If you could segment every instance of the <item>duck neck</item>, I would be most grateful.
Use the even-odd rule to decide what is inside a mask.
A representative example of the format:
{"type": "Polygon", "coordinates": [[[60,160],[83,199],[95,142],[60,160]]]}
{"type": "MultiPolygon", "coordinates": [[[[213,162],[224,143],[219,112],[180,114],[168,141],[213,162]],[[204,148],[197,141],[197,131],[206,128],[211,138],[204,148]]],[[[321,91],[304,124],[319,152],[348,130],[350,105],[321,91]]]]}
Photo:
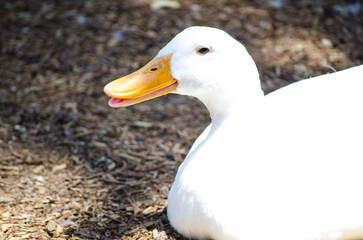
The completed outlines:
{"type": "Polygon", "coordinates": [[[202,92],[197,96],[206,106],[210,113],[212,121],[219,121],[233,114],[244,115],[240,117],[245,118],[247,114],[255,112],[255,110],[260,104],[264,98],[264,94],[261,87],[261,83],[258,70],[252,58],[245,54],[240,54],[243,58],[230,62],[228,71],[223,71],[221,75],[217,74],[211,77],[211,81],[205,81],[212,85],[208,90],[209,91],[202,92]],[[218,83],[213,86],[212,83],[218,83]]]}
{"type": "Polygon", "coordinates": [[[255,96],[253,99],[249,98],[247,102],[240,99],[231,100],[225,103],[213,104],[205,104],[210,113],[211,118],[213,123],[218,123],[232,116],[236,118],[243,119],[247,118],[254,115],[254,113],[257,113],[260,105],[263,99],[263,92],[259,97],[255,96]]]}
{"type": "Polygon", "coordinates": [[[229,89],[228,92],[219,91],[218,97],[208,96],[200,96],[199,98],[205,105],[210,113],[211,118],[213,123],[217,123],[233,115],[234,118],[245,119],[253,115],[259,111],[261,103],[264,98],[264,94],[260,86],[260,81],[253,87],[245,88],[242,86],[238,88],[229,89]]]}

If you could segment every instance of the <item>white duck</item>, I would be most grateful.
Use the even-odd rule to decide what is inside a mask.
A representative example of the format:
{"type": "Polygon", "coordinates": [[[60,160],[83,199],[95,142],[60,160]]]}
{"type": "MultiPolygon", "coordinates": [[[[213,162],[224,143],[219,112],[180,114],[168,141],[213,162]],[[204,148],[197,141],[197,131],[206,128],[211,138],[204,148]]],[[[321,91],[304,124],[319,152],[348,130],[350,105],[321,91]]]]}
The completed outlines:
{"type": "Polygon", "coordinates": [[[159,52],[155,58],[137,72],[109,83],[105,88],[105,93],[113,98],[109,102],[110,107],[121,107],[130,105],[172,92],[196,97],[204,103],[210,112],[212,123],[197,140],[179,170],[169,195],[168,217],[172,226],[186,238],[211,239],[276,240],[351,239],[363,239],[363,66],[298,82],[264,96],[260,86],[259,75],[254,62],[243,46],[223,31],[207,27],[190,27],[179,34],[159,52]]]}

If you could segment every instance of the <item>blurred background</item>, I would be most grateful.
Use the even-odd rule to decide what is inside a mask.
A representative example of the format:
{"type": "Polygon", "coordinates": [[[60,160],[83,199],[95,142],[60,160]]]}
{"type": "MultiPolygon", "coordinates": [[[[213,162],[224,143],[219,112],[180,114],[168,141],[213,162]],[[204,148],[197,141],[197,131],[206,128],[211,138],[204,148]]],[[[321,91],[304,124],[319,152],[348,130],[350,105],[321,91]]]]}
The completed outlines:
{"type": "Polygon", "coordinates": [[[165,212],[168,192],[178,167],[183,160],[194,140],[209,123],[209,113],[198,100],[183,96],[169,95],[127,108],[112,109],[107,106],[108,97],[103,94],[103,86],[110,81],[134,71],[152,59],[162,47],[184,28],[195,25],[211,26],[223,29],[244,44],[256,62],[261,75],[263,90],[267,93],[295,81],[363,64],[363,11],[361,1],[307,0],[221,0],[217,1],[199,0],[70,0],[0,1],[0,239],[160,239],[182,239],[169,225],[165,212]]]}

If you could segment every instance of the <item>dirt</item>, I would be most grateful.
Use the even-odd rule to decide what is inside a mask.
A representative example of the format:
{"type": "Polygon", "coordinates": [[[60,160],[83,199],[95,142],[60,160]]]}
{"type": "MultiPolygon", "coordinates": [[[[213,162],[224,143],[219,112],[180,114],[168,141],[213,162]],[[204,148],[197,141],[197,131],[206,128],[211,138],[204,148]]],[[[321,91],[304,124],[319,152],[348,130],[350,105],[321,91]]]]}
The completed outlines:
{"type": "Polygon", "coordinates": [[[191,0],[179,1],[181,7],[151,10],[151,0],[59,1],[0,1],[0,48],[0,239],[184,239],[170,227],[166,216],[167,196],[177,169],[182,162],[194,140],[210,122],[208,112],[198,100],[183,96],[169,95],[124,109],[110,109],[107,105],[108,98],[103,93],[103,86],[112,80],[132,72],[147,62],[176,34],[188,26],[201,25],[217,27],[226,31],[245,45],[257,63],[261,76],[263,88],[266,93],[295,81],[363,64],[363,9],[358,13],[340,11],[359,1],[267,1],[228,0],[214,1],[191,0]],[[271,5],[281,3],[281,8],[271,5]]]}

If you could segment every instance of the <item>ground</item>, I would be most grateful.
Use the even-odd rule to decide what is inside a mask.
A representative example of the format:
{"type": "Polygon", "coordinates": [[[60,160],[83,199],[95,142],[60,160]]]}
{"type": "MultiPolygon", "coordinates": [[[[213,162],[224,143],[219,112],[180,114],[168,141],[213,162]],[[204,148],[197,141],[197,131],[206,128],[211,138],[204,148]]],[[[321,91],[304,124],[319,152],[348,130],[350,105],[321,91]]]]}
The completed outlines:
{"type": "Polygon", "coordinates": [[[107,104],[108,98],[103,92],[104,85],[114,79],[136,70],[151,59],[173,36],[188,26],[203,25],[221,28],[244,44],[255,60],[261,75],[263,89],[266,93],[298,80],[363,64],[363,16],[359,1],[222,0],[218,1],[196,0],[179,1],[180,8],[151,9],[152,0],[58,1],[15,1],[0,1],[0,64],[0,239],[184,239],[170,227],[166,216],[167,196],[177,169],[186,155],[194,140],[209,123],[210,119],[206,109],[198,100],[183,96],[170,95],[124,109],[110,109],[107,104]]]}

